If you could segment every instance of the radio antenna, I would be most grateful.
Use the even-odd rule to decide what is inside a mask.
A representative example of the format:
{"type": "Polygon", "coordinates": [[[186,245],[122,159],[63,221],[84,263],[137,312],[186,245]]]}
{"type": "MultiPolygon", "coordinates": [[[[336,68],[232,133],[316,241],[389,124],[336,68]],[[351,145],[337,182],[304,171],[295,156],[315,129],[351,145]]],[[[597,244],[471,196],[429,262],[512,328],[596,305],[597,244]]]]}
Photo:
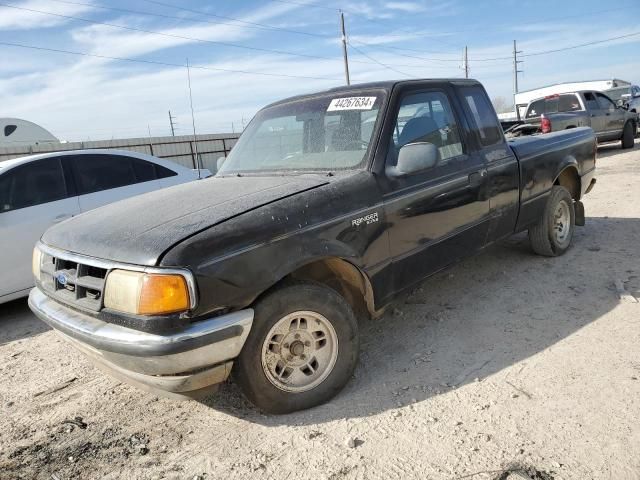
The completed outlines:
{"type": "Polygon", "coordinates": [[[186,61],[186,65],[188,78],[188,83],[190,104],[192,120],[193,132],[193,138],[195,153],[195,161],[194,161],[198,174],[198,179],[201,180],[201,174],[200,163],[198,153],[197,139],[196,132],[195,120],[192,95],[192,90],[191,86],[190,73],[189,60],[187,57],[186,61]]]}

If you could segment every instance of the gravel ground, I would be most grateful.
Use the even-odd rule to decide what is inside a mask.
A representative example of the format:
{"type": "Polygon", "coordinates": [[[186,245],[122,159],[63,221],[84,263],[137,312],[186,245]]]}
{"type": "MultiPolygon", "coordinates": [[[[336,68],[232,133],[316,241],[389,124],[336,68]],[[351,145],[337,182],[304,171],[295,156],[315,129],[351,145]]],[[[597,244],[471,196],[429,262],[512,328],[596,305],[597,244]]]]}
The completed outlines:
{"type": "Polygon", "coordinates": [[[586,197],[587,226],[578,229],[572,249],[562,258],[548,259],[531,254],[526,235],[518,235],[434,277],[398,301],[382,319],[361,323],[361,359],[354,378],[342,393],[327,405],[287,416],[266,416],[249,406],[233,383],[223,385],[217,395],[200,402],[175,402],[147,394],[105,376],[30,313],[24,300],[0,305],[0,478],[55,479],[243,479],[248,478],[271,479],[524,479],[506,471],[519,469],[533,479],[640,479],[640,302],[640,266],[638,243],[640,236],[640,150],[621,151],[617,145],[600,148],[597,187],[586,197]],[[620,299],[613,283],[620,279],[630,296],[620,299]]]}

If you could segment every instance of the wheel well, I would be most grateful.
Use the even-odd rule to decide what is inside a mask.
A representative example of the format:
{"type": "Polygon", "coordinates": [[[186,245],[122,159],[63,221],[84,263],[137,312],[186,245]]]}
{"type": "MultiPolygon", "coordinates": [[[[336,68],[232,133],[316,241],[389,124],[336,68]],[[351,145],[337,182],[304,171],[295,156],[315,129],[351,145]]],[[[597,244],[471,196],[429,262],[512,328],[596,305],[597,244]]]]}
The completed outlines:
{"type": "Polygon", "coordinates": [[[291,280],[309,280],[323,284],[339,292],[351,305],[356,313],[374,317],[379,316],[381,312],[377,312],[375,308],[373,291],[368,277],[354,265],[340,258],[333,257],[315,261],[301,267],[287,275],[282,281],[291,280]]]}
{"type": "Polygon", "coordinates": [[[559,185],[565,187],[569,191],[571,195],[574,200],[580,200],[580,179],[577,171],[575,167],[566,167],[555,180],[554,185],[559,185]]]}

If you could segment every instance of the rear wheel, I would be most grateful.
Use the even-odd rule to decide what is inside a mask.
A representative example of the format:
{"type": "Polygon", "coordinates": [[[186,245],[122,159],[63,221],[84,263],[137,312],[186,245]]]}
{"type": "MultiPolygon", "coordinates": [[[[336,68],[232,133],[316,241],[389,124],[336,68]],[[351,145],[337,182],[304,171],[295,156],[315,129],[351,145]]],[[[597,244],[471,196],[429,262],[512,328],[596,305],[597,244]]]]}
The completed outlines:
{"type": "Polygon", "coordinates": [[[535,253],[545,256],[558,256],[566,252],[571,243],[575,226],[575,213],[573,200],[567,189],[561,186],[554,186],[551,191],[545,210],[542,217],[538,223],[530,228],[528,232],[531,245],[535,253]]]}
{"type": "Polygon", "coordinates": [[[332,289],[319,284],[304,283],[285,286],[268,295],[256,304],[254,321],[252,329],[234,368],[234,375],[247,398],[259,408],[270,413],[287,413],[312,407],[325,402],[337,394],[349,380],[357,363],[359,344],[357,321],[352,309],[345,299],[332,289]]]}
{"type": "Polygon", "coordinates": [[[634,147],[634,139],[635,135],[633,122],[628,121],[624,126],[621,145],[623,149],[629,149],[634,147]]]}

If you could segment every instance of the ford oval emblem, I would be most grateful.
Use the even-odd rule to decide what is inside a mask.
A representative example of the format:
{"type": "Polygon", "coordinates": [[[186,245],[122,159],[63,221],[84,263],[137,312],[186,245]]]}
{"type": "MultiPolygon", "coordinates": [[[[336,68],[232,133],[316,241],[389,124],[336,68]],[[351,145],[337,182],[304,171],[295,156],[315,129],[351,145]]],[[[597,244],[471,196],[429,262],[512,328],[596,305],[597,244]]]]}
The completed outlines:
{"type": "Polygon", "coordinates": [[[67,276],[63,273],[59,273],[56,278],[59,284],[63,286],[64,286],[67,284],[68,280],[67,276]]]}

